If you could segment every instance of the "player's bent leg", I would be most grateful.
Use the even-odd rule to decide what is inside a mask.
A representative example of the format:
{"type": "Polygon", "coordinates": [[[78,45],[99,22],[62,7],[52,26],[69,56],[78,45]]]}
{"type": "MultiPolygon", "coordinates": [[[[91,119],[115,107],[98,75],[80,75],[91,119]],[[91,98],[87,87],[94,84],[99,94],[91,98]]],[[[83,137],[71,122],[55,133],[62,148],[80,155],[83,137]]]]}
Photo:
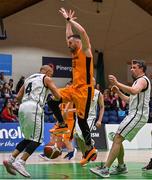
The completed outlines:
{"type": "Polygon", "coordinates": [[[91,159],[95,160],[97,156],[97,151],[93,144],[92,145],[92,140],[90,130],[86,120],[79,117],[78,118],[78,123],[80,128],[82,132],[83,138],[84,138],[87,149],[81,161],[80,162],[81,165],[83,166],[88,163],[91,159]]]}

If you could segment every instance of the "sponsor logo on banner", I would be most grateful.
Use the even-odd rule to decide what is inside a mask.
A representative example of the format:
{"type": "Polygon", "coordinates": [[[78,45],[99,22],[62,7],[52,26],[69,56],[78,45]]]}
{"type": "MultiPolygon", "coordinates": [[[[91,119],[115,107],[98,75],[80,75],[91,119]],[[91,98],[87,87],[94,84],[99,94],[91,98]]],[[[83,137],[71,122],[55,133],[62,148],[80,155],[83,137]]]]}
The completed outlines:
{"type": "Polygon", "coordinates": [[[99,131],[98,131],[96,126],[93,124],[90,129],[91,133],[91,137],[93,138],[98,137],[100,137],[100,135],[99,131]]]}
{"type": "Polygon", "coordinates": [[[24,137],[18,124],[14,123],[10,124],[12,123],[3,123],[5,124],[1,124],[0,135],[0,151],[7,151],[12,150],[12,148],[14,149],[15,147],[22,138],[23,140],[23,136],[24,137]]]}
{"type": "Polygon", "coordinates": [[[22,132],[21,131],[20,127],[18,125],[16,130],[15,128],[13,129],[14,128],[7,130],[9,129],[2,128],[4,129],[0,129],[0,139],[10,139],[23,138],[24,136],[22,132]]]}
{"type": "Polygon", "coordinates": [[[95,147],[98,149],[107,149],[107,145],[105,133],[105,127],[103,123],[101,127],[102,128],[98,128],[94,125],[96,124],[92,124],[90,128],[91,136],[92,138],[95,142],[95,147]]]}
{"type": "Polygon", "coordinates": [[[72,77],[72,59],[70,58],[53,57],[52,57],[42,57],[42,64],[44,65],[49,64],[47,65],[52,64],[54,65],[54,73],[53,77],[57,77],[70,78],[72,77]]]}
{"type": "MultiPolygon", "coordinates": [[[[19,125],[19,123],[1,123],[0,136],[0,151],[10,151],[14,150],[16,146],[19,142],[23,140],[24,136],[19,125]]],[[[45,144],[47,144],[50,140],[50,136],[49,129],[51,129],[52,128],[54,124],[52,123],[45,123],[44,130],[44,142],[41,144],[37,150],[43,150],[45,144]]]]}

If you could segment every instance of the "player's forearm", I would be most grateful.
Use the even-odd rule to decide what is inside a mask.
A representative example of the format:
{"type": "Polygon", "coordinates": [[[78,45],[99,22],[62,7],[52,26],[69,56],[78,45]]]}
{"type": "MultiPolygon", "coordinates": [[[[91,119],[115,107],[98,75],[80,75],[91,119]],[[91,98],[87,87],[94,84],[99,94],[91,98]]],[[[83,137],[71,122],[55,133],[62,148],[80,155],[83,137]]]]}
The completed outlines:
{"type": "Polygon", "coordinates": [[[128,103],[129,101],[129,97],[125,95],[120,91],[119,90],[118,95],[122,100],[123,100],[128,103]]]}
{"type": "Polygon", "coordinates": [[[119,82],[118,81],[117,85],[119,88],[120,89],[124,92],[128,94],[134,94],[132,95],[137,94],[137,89],[134,88],[126,85],[119,82]]]}
{"type": "Polygon", "coordinates": [[[102,122],[104,112],[104,108],[103,108],[101,109],[100,109],[99,113],[98,122],[102,122]]]}
{"type": "Polygon", "coordinates": [[[70,20],[70,22],[72,26],[75,30],[81,34],[82,34],[86,33],[85,29],[78,23],[76,21],[72,20],[70,20]]]}
{"type": "Polygon", "coordinates": [[[71,25],[68,21],[66,24],[66,39],[69,39],[67,38],[73,34],[73,32],[71,26],[71,25]]]}

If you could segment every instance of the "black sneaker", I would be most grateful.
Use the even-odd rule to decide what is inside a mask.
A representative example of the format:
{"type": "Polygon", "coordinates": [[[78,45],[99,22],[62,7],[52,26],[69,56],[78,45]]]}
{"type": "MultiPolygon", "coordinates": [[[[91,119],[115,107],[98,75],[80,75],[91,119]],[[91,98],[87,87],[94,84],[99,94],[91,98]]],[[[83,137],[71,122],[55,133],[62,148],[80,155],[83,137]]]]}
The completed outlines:
{"type": "Polygon", "coordinates": [[[150,161],[147,166],[143,167],[142,169],[143,171],[152,170],[152,159],[150,159],[150,161]]]}

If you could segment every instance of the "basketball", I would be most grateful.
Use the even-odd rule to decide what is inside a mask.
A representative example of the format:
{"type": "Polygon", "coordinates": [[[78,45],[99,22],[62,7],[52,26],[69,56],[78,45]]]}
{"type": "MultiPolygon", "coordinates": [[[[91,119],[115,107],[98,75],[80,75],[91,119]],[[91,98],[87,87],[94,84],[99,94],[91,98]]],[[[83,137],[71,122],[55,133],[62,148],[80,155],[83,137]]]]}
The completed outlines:
{"type": "Polygon", "coordinates": [[[44,148],[44,154],[47,158],[54,159],[61,155],[62,153],[62,151],[58,148],[49,144],[47,144],[44,148]]]}

